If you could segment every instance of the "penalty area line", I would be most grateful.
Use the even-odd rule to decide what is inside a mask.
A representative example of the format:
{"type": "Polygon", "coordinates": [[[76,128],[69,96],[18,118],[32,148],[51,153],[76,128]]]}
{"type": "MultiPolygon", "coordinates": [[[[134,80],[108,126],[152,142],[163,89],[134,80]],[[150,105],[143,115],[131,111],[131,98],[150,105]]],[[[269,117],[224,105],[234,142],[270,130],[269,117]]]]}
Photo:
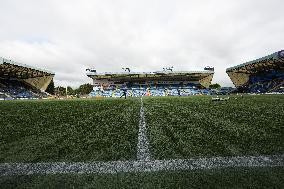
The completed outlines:
{"type": "Polygon", "coordinates": [[[106,173],[110,174],[123,173],[151,172],[164,171],[175,171],[198,170],[220,169],[225,168],[231,168],[242,167],[246,168],[257,167],[284,167],[284,155],[259,156],[220,157],[187,159],[165,160],[141,161],[123,161],[101,162],[61,162],[39,163],[0,163],[0,176],[27,175],[32,175],[37,174],[41,175],[54,174],[92,174],[96,173],[101,174],[106,173]]]}

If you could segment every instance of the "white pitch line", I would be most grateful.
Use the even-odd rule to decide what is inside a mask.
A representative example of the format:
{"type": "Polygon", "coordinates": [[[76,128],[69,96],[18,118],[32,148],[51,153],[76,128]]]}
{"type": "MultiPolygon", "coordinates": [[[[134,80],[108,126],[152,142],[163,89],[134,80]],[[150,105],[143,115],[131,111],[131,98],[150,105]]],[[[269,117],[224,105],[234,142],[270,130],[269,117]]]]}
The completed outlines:
{"type": "Polygon", "coordinates": [[[151,156],[149,148],[149,141],[147,137],[147,132],[145,118],[144,107],[142,97],[141,98],[140,116],[139,126],[138,135],[137,152],[137,160],[142,161],[149,161],[151,158],[151,156]]]}
{"type": "Polygon", "coordinates": [[[106,173],[110,174],[123,173],[151,172],[164,171],[174,171],[197,170],[204,170],[215,169],[230,168],[243,167],[247,168],[256,167],[284,167],[284,155],[260,156],[227,157],[199,158],[183,160],[165,160],[143,161],[124,161],[102,162],[91,162],[87,163],[81,162],[68,162],[34,163],[0,163],[0,176],[27,175],[31,175],[38,174],[42,175],[51,174],[83,174],[106,173]]]}

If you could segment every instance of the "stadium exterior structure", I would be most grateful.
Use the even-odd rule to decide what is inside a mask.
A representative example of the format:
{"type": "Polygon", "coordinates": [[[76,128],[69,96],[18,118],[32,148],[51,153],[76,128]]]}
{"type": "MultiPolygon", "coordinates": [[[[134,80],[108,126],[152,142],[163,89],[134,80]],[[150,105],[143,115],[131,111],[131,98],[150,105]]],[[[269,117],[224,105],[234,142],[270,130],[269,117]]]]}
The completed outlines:
{"type": "Polygon", "coordinates": [[[3,58],[0,57],[0,84],[1,93],[15,93],[22,91],[23,91],[25,87],[26,89],[25,93],[29,93],[30,88],[31,89],[35,92],[44,92],[53,78],[55,74],[52,72],[42,69],[37,68],[10,60],[3,58]]]}
{"type": "Polygon", "coordinates": [[[93,96],[97,96],[116,97],[122,94],[122,90],[127,90],[127,96],[141,96],[145,95],[150,96],[159,96],[174,95],[180,93],[178,90],[182,90],[183,94],[189,94],[193,92],[198,92],[195,90],[200,90],[208,88],[211,83],[214,73],[214,69],[201,71],[171,71],[143,72],[112,72],[98,73],[93,69],[87,69],[87,76],[93,79],[94,91],[89,95],[93,96]]]}
{"type": "Polygon", "coordinates": [[[282,50],[261,58],[239,65],[229,68],[226,71],[229,76],[239,92],[252,93],[263,93],[280,92],[284,92],[284,50],[282,50]]]}

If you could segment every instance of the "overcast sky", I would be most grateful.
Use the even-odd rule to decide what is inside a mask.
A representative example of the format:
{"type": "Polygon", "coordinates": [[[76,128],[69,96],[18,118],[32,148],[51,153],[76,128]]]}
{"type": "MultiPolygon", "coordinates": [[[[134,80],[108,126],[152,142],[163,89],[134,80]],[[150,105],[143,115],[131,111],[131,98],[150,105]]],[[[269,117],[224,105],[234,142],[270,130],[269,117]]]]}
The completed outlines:
{"type": "Polygon", "coordinates": [[[175,71],[203,70],[204,66],[215,66],[214,82],[220,83],[224,86],[233,86],[225,72],[226,68],[270,54],[284,48],[284,13],[282,0],[170,0],[81,0],[0,0],[0,57],[50,70],[56,72],[55,85],[70,85],[74,87],[92,80],[85,75],[85,68],[96,68],[98,72],[113,71],[121,71],[121,67],[129,67],[134,71],[156,71],[168,66],[174,66],[175,71]]]}

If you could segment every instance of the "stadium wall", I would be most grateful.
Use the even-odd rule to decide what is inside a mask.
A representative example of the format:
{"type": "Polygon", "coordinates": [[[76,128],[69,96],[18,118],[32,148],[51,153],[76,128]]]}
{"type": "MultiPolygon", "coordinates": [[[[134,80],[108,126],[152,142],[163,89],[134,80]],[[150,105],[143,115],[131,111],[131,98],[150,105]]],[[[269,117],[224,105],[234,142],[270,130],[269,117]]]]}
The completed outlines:
{"type": "Polygon", "coordinates": [[[270,55],[251,61],[229,68],[226,71],[228,75],[236,87],[240,92],[256,93],[260,93],[275,92],[284,85],[284,50],[281,50],[270,55]]]}
{"type": "Polygon", "coordinates": [[[37,89],[41,91],[45,91],[53,78],[55,74],[54,73],[49,71],[24,64],[19,63],[8,59],[2,58],[0,56],[0,76],[2,79],[11,80],[16,80],[24,83],[37,89]]]}

